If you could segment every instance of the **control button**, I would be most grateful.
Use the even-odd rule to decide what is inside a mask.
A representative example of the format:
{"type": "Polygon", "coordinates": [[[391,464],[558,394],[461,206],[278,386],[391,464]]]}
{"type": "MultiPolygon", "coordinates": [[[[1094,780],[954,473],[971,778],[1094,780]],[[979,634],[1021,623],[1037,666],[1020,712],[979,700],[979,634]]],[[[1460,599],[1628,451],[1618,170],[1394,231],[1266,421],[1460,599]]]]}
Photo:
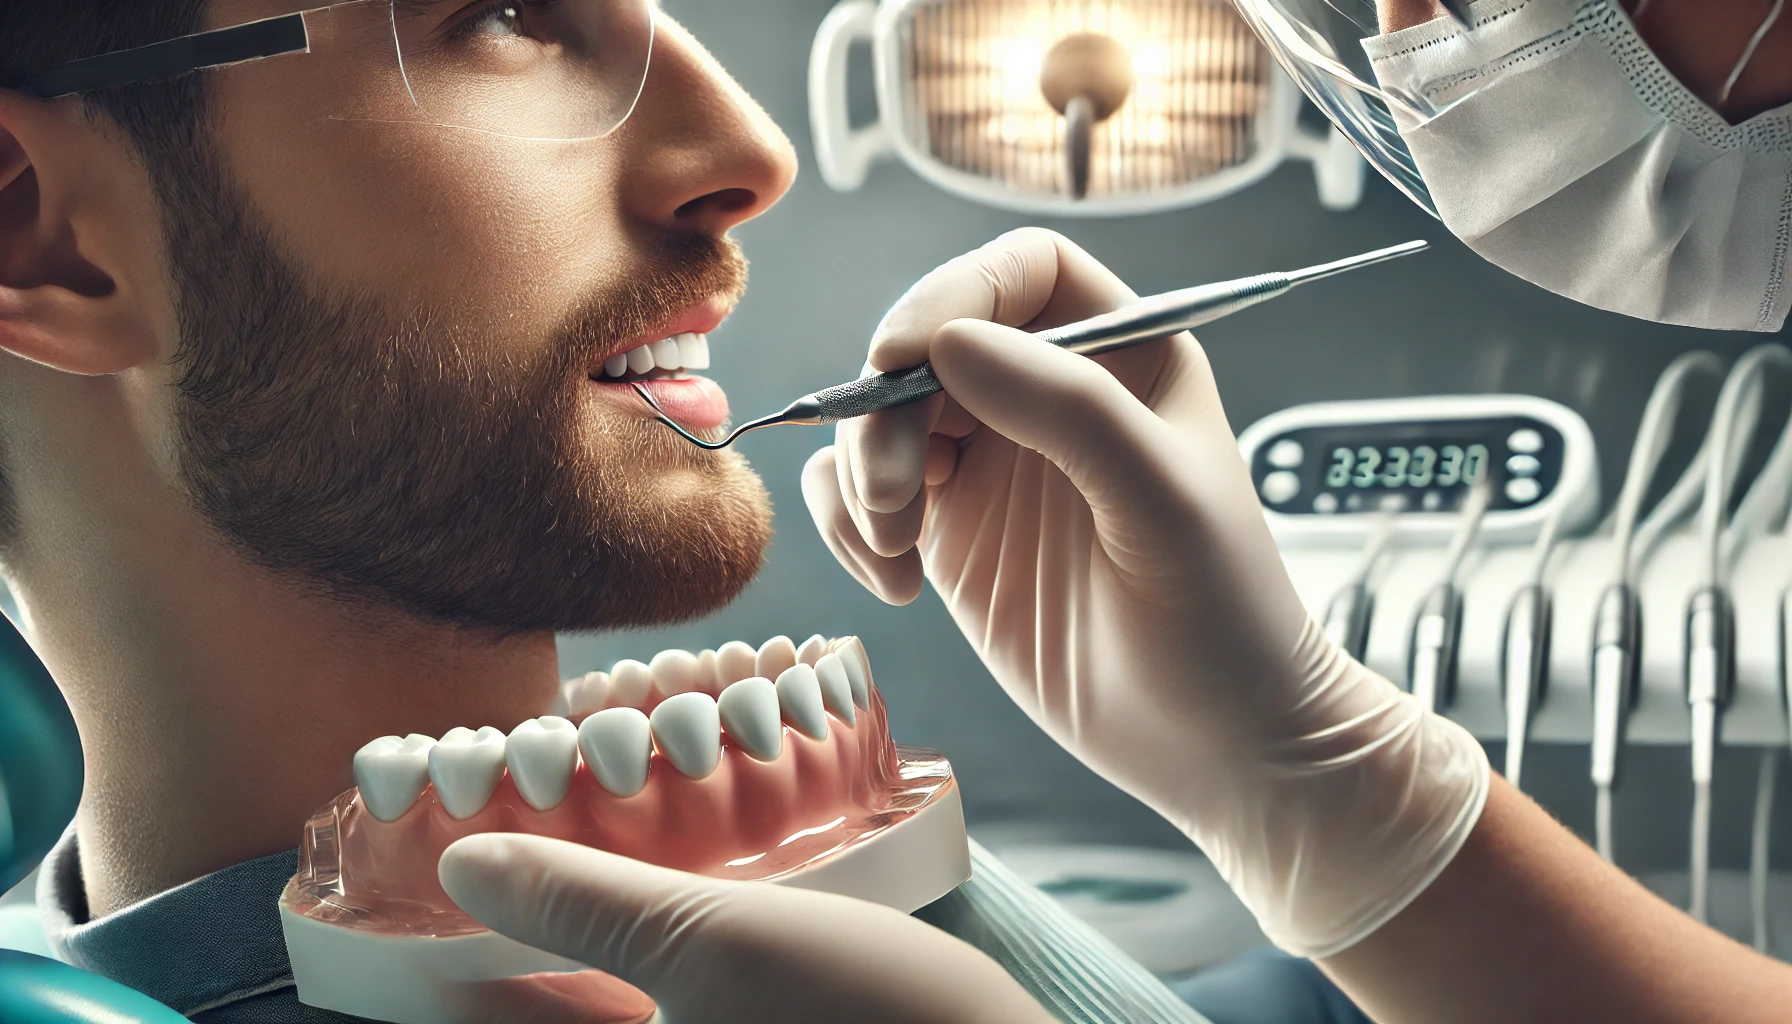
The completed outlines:
{"type": "Polygon", "coordinates": [[[1508,481],[1505,487],[1505,494],[1508,499],[1517,504],[1527,504],[1536,500],[1541,494],[1541,486],[1536,479],[1525,477],[1517,477],[1508,481]]]}
{"type": "Polygon", "coordinates": [[[1322,493],[1314,499],[1313,507],[1315,512],[1324,515],[1334,514],[1338,509],[1338,499],[1332,493],[1322,493]]]}
{"type": "Polygon", "coordinates": [[[1527,454],[1517,454],[1509,458],[1506,465],[1508,472],[1514,477],[1532,477],[1538,475],[1542,465],[1536,456],[1527,454]]]}
{"type": "Polygon", "coordinates": [[[1279,469],[1295,469],[1304,461],[1304,448],[1299,442],[1292,439],[1283,439],[1272,446],[1267,453],[1267,461],[1270,465],[1279,469]]]}
{"type": "Polygon", "coordinates": [[[1345,500],[1344,506],[1347,512],[1358,512],[1362,510],[1363,506],[1363,499],[1361,494],[1351,494],[1345,500]]]}
{"type": "Polygon", "coordinates": [[[1432,491],[1425,494],[1421,504],[1424,511],[1431,512],[1438,511],[1442,505],[1442,497],[1437,491],[1432,491]]]}
{"type": "Polygon", "coordinates": [[[1296,474],[1284,470],[1268,474],[1262,482],[1260,491],[1265,501],[1273,505],[1285,503],[1297,496],[1301,488],[1301,482],[1296,474]]]}
{"type": "Polygon", "coordinates": [[[1522,428],[1513,432],[1507,440],[1507,447],[1514,452],[1528,454],[1533,454],[1541,451],[1544,445],[1544,440],[1542,436],[1537,430],[1530,428],[1522,428]]]}

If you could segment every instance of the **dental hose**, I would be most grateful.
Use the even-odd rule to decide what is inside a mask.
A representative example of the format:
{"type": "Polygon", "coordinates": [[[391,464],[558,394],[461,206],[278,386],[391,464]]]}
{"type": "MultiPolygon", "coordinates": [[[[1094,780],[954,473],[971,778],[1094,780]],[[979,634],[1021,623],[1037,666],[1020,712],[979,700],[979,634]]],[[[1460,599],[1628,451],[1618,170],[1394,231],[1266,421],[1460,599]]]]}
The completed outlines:
{"type": "MultiPolygon", "coordinates": [[[[1735,686],[1733,613],[1725,585],[1729,559],[1760,517],[1752,511],[1732,524],[1727,513],[1745,446],[1759,419],[1763,372],[1770,365],[1792,370],[1792,351],[1773,343],[1753,348],[1738,359],[1722,386],[1710,433],[1712,449],[1708,462],[1699,521],[1702,570],[1701,586],[1689,603],[1686,621],[1686,693],[1691,721],[1691,772],[1694,791],[1691,826],[1689,914],[1702,923],[1709,920],[1711,786],[1722,713],[1733,699],[1735,686]]],[[[1760,478],[1777,478],[1792,469],[1781,462],[1792,457],[1792,437],[1783,434],[1760,478]]],[[[1777,498],[1763,486],[1761,509],[1777,498]]],[[[1756,907],[1757,928],[1764,927],[1764,907],[1756,907]]]]}
{"type": "Polygon", "coordinates": [[[1639,525],[1643,503],[1667,448],[1689,379],[1695,374],[1722,376],[1724,365],[1714,353],[1702,350],[1677,357],[1660,375],[1646,403],[1614,513],[1615,533],[1613,579],[1597,605],[1593,634],[1592,678],[1593,718],[1590,776],[1595,789],[1595,846],[1601,858],[1614,863],[1612,798],[1619,776],[1629,716],[1640,686],[1641,608],[1635,585],[1638,564],[1645,560],[1664,531],[1688,512],[1697,499],[1710,447],[1709,431],[1684,473],[1645,521],[1639,525]]]}
{"type": "Polygon", "coordinates": [[[1772,956],[1772,946],[1768,915],[1768,886],[1770,875],[1770,836],[1780,751],[1771,747],[1763,751],[1759,760],[1752,827],[1750,861],[1750,897],[1753,949],[1772,956]]]}

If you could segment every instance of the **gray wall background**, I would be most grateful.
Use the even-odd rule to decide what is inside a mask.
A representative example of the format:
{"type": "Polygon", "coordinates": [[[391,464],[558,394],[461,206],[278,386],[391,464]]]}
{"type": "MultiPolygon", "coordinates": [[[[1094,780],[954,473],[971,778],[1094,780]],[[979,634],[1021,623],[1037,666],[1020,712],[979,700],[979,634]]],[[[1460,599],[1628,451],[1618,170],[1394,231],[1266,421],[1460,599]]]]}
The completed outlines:
{"type": "MultiPolygon", "coordinates": [[[[1676,353],[1701,345],[1732,356],[1761,338],[1663,327],[1594,311],[1543,292],[1483,262],[1374,174],[1360,209],[1340,216],[1320,209],[1308,165],[1291,163],[1247,190],[1206,206],[1154,216],[1102,221],[1040,220],[980,207],[935,190],[897,162],[881,165],[858,194],[836,195],[818,179],[809,136],[805,85],[808,44],[832,0],[666,0],[664,7],[696,35],[790,135],[803,161],[802,174],[783,204],[737,232],[753,262],[751,290],[713,345],[714,368],[739,418],[779,407],[796,395],[857,375],[872,328],[908,285],[936,265],[1018,225],[1041,222],[1074,238],[1142,293],[1311,263],[1416,237],[1431,239],[1435,251],[1386,271],[1354,275],[1202,330],[1235,431],[1279,408],[1310,401],[1442,393],[1519,391],[1562,401],[1586,416],[1600,443],[1606,502],[1615,493],[1641,406],[1658,372],[1676,353]]],[[[774,495],[778,532],[766,571],[740,600],[707,620],[653,631],[562,638],[561,661],[567,675],[674,646],[696,649],[734,639],[855,633],[863,636],[890,704],[896,738],[945,750],[960,774],[972,826],[1021,822],[1069,839],[1183,845],[1182,837],[1049,742],[998,690],[931,591],[907,608],[889,608],[865,592],[835,563],[811,525],[797,485],[802,463],[832,435],[820,429],[788,428],[754,434],[740,445],[774,495]]],[[[1683,749],[1639,750],[1618,803],[1619,844],[1632,871],[1685,864],[1684,814],[1690,796],[1683,749]]],[[[1526,783],[1563,821],[1588,834],[1592,818],[1584,748],[1544,747],[1530,754],[1526,783]]],[[[1745,864],[1753,757],[1733,751],[1719,766],[1716,862],[1745,864]]],[[[1792,847],[1792,811],[1783,797],[1775,848],[1792,847]]]]}

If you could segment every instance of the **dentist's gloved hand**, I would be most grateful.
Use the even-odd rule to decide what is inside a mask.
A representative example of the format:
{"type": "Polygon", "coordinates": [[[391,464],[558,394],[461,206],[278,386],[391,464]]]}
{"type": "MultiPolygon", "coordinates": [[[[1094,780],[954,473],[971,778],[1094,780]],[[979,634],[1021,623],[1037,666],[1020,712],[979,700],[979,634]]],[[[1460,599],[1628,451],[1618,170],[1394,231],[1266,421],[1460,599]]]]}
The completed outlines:
{"type": "Polygon", "coordinates": [[[892,604],[913,600],[926,576],[1001,686],[1053,737],[1090,766],[1176,823],[1208,854],[1278,946],[1315,958],[1346,949],[1396,914],[1449,863],[1478,818],[1489,780],[1485,755],[1468,734],[1336,649],[1310,620],[1284,571],[1201,348],[1188,334],[1087,360],[1023,334],[1105,312],[1136,298],[1112,273],[1060,235],[1032,228],[1011,233],[930,273],[890,310],[873,339],[868,364],[881,372],[930,360],[947,394],[839,425],[835,443],[809,460],[802,485],[811,511],[836,557],[866,586],[892,604]]]}
{"type": "MultiPolygon", "coordinates": [[[[563,841],[533,835],[488,833],[463,838],[446,849],[439,863],[439,880],[459,906],[491,929],[529,945],[590,965],[643,991],[658,1006],[657,1024],[854,1021],[869,1024],[1048,1024],[1053,1019],[996,962],[960,940],[895,910],[854,899],[765,883],[729,882],[662,868],[563,841]]],[[[577,974],[513,979],[473,995],[481,1024],[513,1021],[546,1024],[646,1019],[654,1010],[637,993],[599,977],[577,974]],[[505,985],[520,998],[506,1000],[505,985]]]]}

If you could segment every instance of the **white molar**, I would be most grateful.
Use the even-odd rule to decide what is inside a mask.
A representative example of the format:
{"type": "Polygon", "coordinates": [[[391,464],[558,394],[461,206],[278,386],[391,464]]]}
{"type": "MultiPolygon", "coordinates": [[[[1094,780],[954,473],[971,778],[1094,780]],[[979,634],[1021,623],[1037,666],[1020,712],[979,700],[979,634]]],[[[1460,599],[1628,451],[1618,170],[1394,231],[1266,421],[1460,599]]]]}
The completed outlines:
{"type": "Polygon", "coordinates": [[[707,692],[714,694],[719,694],[722,688],[718,677],[717,651],[706,649],[697,654],[697,673],[700,683],[700,688],[707,692]]]}
{"type": "Polygon", "coordinates": [[[685,333],[677,336],[678,345],[682,368],[689,370],[709,369],[710,365],[710,355],[706,335],[694,333],[685,333]]]}
{"type": "Polygon", "coordinates": [[[829,653],[822,656],[814,666],[825,708],[850,727],[856,723],[855,704],[851,683],[844,660],[838,653],[829,653]]]}
{"type": "Polygon", "coordinates": [[[720,723],[717,702],[707,694],[699,692],[685,692],[667,698],[656,707],[649,718],[654,745],[679,772],[693,779],[704,779],[714,772],[720,761],[720,723]]]}
{"type": "Polygon", "coordinates": [[[435,742],[433,738],[416,733],[404,737],[384,736],[369,742],[357,751],[353,759],[353,771],[363,806],[378,820],[386,822],[394,821],[408,811],[421,794],[429,778],[429,753],[435,742]]]}
{"type": "Polygon", "coordinates": [[[430,749],[428,757],[429,775],[444,809],[456,820],[471,817],[483,808],[502,779],[506,767],[505,734],[494,727],[486,726],[476,732],[463,726],[451,729],[430,749]]]}
{"type": "Polygon", "coordinates": [[[798,648],[796,657],[798,662],[812,666],[816,665],[819,659],[826,651],[827,646],[826,639],[817,633],[804,641],[802,645],[798,648]]]}
{"type": "Polygon", "coordinates": [[[778,689],[771,680],[761,677],[752,677],[735,682],[724,689],[717,703],[720,722],[737,745],[749,755],[760,761],[773,761],[781,754],[783,730],[778,689]]]}
{"type": "Polygon", "coordinates": [[[724,689],[736,682],[756,675],[756,650],[742,641],[730,641],[722,645],[716,652],[718,683],[724,689]]]}
{"type": "Polygon", "coordinates": [[[603,369],[605,376],[620,377],[626,375],[629,370],[629,353],[617,353],[606,360],[603,369]]]}
{"type": "Polygon", "coordinates": [[[646,703],[653,686],[653,678],[648,666],[638,661],[625,659],[613,665],[609,673],[610,683],[609,704],[616,706],[639,707],[646,703]]]}
{"type": "Polygon", "coordinates": [[[778,676],[775,686],[784,721],[799,732],[814,739],[825,739],[829,732],[825,703],[815,669],[809,666],[798,664],[787,669],[778,676]]]}
{"type": "Polygon", "coordinates": [[[787,670],[797,664],[797,653],[795,644],[788,636],[778,635],[768,640],[757,650],[754,674],[766,678],[777,679],[787,670]]]}
{"type": "Polygon", "coordinates": [[[583,717],[604,709],[608,704],[612,688],[610,674],[600,671],[592,671],[566,682],[562,689],[567,717],[583,717]]]}
{"type": "Polygon", "coordinates": [[[562,717],[545,716],[523,722],[510,733],[505,748],[505,756],[511,777],[520,795],[531,807],[541,811],[551,810],[565,799],[577,766],[578,732],[571,722],[562,717]]]}
{"type": "Polygon", "coordinates": [[[867,653],[861,640],[854,635],[841,639],[836,649],[842,657],[851,686],[853,701],[862,710],[869,710],[871,706],[870,695],[874,685],[867,653]]]}
{"type": "Polygon", "coordinates": [[[651,729],[648,716],[635,707],[617,707],[597,712],[584,720],[578,728],[578,745],[585,762],[601,785],[617,797],[632,797],[644,787],[647,778],[652,745],[651,729]]]}
{"type": "Polygon", "coordinates": [[[649,663],[649,672],[660,693],[667,696],[706,689],[702,684],[701,673],[698,656],[684,650],[671,649],[658,652],[649,663]]]}

